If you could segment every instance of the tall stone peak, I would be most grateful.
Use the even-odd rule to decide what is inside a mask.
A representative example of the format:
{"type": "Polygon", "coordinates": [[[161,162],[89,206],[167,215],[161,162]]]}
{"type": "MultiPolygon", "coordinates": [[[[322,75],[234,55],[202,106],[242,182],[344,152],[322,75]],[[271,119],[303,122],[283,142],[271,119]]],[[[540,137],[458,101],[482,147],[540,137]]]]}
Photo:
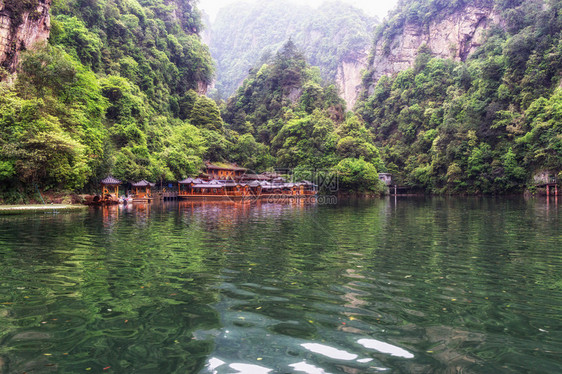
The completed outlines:
{"type": "Polygon", "coordinates": [[[31,48],[38,42],[46,41],[50,34],[50,9],[52,0],[0,0],[0,66],[10,73],[15,72],[21,51],[31,48]]]}
{"type": "Polygon", "coordinates": [[[381,77],[386,75],[390,76],[407,69],[413,67],[420,47],[426,45],[435,57],[460,61],[466,60],[482,44],[486,31],[494,24],[501,23],[499,14],[493,6],[480,6],[468,5],[457,11],[435,19],[426,24],[411,22],[405,22],[401,32],[394,36],[391,40],[387,40],[382,37],[376,40],[372,52],[372,58],[369,64],[369,69],[372,73],[372,87],[381,77]]]}
{"type": "Polygon", "coordinates": [[[368,49],[355,52],[344,57],[338,66],[336,81],[340,95],[344,100],[348,109],[352,109],[357,101],[361,89],[362,77],[362,73],[368,66],[368,49]]]}

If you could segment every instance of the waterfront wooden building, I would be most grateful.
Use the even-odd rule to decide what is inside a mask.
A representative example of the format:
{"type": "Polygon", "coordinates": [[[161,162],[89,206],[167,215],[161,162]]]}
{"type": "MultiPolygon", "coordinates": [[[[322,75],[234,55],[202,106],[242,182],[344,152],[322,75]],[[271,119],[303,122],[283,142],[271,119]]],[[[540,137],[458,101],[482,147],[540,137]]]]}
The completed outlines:
{"type": "Polygon", "coordinates": [[[206,181],[199,179],[188,178],[178,182],[178,197],[181,199],[203,199],[242,198],[250,194],[248,184],[238,182],[231,180],[216,180],[206,181]]]}
{"type": "Polygon", "coordinates": [[[119,187],[122,183],[121,181],[111,176],[107,177],[100,182],[102,189],[102,200],[109,201],[118,201],[119,197],[119,187]]]}
{"type": "Polygon", "coordinates": [[[242,175],[240,179],[242,181],[248,182],[259,181],[268,181],[272,180],[266,175],[262,174],[251,174],[247,173],[243,175],[242,175]]]}
{"type": "Polygon", "coordinates": [[[133,194],[133,202],[147,202],[152,200],[152,188],[156,185],[145,180],[140,181],[132,184],[133,194]]]}
{"type": "Polygon", "coordinates": [[[308,196],[312,196],[317,195],[318,190],[318,186],[311,182],[306,180],[300,183],[300,194],[308,196]]]}
{"type": "Polygon", "coordinates": [[[248,185],[253,194],[261,198],[276,197],[308,197],[317,195],[317,186],[311,182],[305,181],[298,183],[267,182],[262,181],[253,181],[248,185]]]}
{"type": "Polygon", "coordinates": [[[177,182],[179,183],[178,184],[178,197],[180,198],[194,194],[193,193],[193,185],[203,183],[202,179],[198,178],[188,178],[177,182]]]}
{"type": "Polygon", "coordinates": [[[559,182],[557,178],[555,173],[550,171],[542,171],[534,175],[533,180],[535,186],[540,188],[544,188],[547,197],[551,195],[558,196],[559,190],[559,182]]]}
{"type": "Polygon", "coordinates": [[[205,175],[208,179],[221,180],[236,180],[241,179],[243,175],[247,172],[247,169],[239,167],[235,165],[217,165],[210,163],[206,163],[206,171],[205,175]]]}
{"type": "Polygon", "coordinates": [[[232,181],[225,181],[227,182],[223,183],[224,191],[227,196],[238,197],[246,196],[250,195],[249,186],[245,183],[238,182],[232,181]]]}
{"type": "Polygon", "coordinates": [[[245,169],[232,164],[212,164],[207,161],[205,171],[199,178],[188,178],[178,182],[178,198],[192,200],[253,200],[268,197],[309,197],[317,194],[317,186],[311,182],[305,181],[298,183],[286,183],[280,174],[272,173],[254,174],[245,169]]]}
{"type": "Polygon", "coordinates": [[[201,179],[188,178],[178,182],[178,198],[195,200],[200,199],[221,200],[219,199],[232,200],[247,200],[272,197],[287,197],[296,198],[313,196],[317,194],[317,186],[310,182],[306,181],[299,183],[274,183],[266,181],[254,180],[249,183],[231,180],[217,180],[205,181],[201,179]]]}

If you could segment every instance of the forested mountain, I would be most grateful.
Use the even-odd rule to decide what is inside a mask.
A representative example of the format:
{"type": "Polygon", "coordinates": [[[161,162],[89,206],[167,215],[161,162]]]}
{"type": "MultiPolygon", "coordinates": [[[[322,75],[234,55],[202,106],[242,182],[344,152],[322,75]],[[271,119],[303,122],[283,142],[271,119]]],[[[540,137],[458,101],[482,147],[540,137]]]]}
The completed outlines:
{"type": "MultiPolygon", "coordinates": [[[[291,87],[290,100],[275,96],[271,104],[279,109],[267,119],[259,111],[270,97],[266,94],[254,104],[256,109],[226,107],[225,115],[233,124],[225,124],[216,103],[202,95],[213,78],[214,69],[210,54],[198,35],[202,27],[199,12],[189,0],[55,0],[50,9],[50,1],[19,3],[3,0],[1,13],[20,22],[5,29],[14,41],[33,37],[37,19],[33,15],[40,6],[48,10],[43,20],[49,43],[21,44],[22,50],[12,48],[9,41],[2,45],[16,57],[16,76],[3,69],[0,93],[0,200],[17,203],[37,189],[79,191],[97,187],[99,180],[110,174],[124,180],[176,180],[199,174],[204,161],[232,161],[259,171],[275,166],[284,166],[281,140],[271,143],[284,123],[267,136],[264,129],[270,120],[281,120],[282,115],[291,124],[303,115],[320,117],[327,123],[330,146],[335,147],[334,122],[313,111],[335,111],[340,123],[343,115],[343,105],[334,88],[320,86],[320,75],[301,58],[293,65],[297,52],[279,54],[269,67],[263,66],[256,73],[259,78],[279,74],[288,79],[291,87]],[[263,138],[262,142],[255,141],[254,135],[263,138]]],[[[287,81],[268,80],[271,92],[285,92],[287,81]]],[[[304,155],[287,165],[309,167],[317,163],[304,155]]],[[[376,191],[376,169],[371,165],[369,177],[373,183],[357,187],[376,191]]],[[[313,156],[320,157],[325,150],[320,147],[313,156]]],[[[334,159],[321,165],[332,166],[338,159],[334,159]]],[[[253,83],[247,83],[248,90],[254,89],[253,83]]]]}
{"type": "Polygon", "coordinates": [[[268,59],[290,38],[304,54],[311,65],[320,67],[321,77],[328,81],[337,83],[345,99],[353,104],[356,96],[356,87],[360,82],[360,72],[365,66],[367,54],[372,38],[372,31],[378,22],[362,11],[342,2],[326,2],[317,9],[288,0],[268,0],[252,3],[234,3],[222,9],[210,29],[211,34],[210,47],[213,57],[217,62],[217,80],[216,85],[218,96],[226,99],[239,87],[251,68],[268,59]]]}
{"type": "MultiPolygon", "coordinates": [[[[307,30],[282,43],[291,24],[276,24],[280,42],[268,53],[256,52],[257,61],[233,96],[220,105],[203,95],[215,76],[209,48],[200,41],[201,16],[190,0],[54,0],[5,0],[0,0],[0,201],[17,202],[37,189],[83,191],[96,187],[100,179],[110,174],[125,180],[174,180],[199,174],[204,160],[234,162],[257,171],[275,168],[294,168],[297,175],[307,178],[314,169],[339,173],[342,190],[381,192],[377,172],[391,171],[396,182],[436,193],[504,193],[520,191],[529,186],[534,174],[544,171],[562,177],[561,79],[562,63],[562,0],[489,0],[444,2],[439,0],[403,0],[387,20],[376,29],[362,81],[360,102],[348,109],[331,77],[343,57],[355,54],[364,42],[363,25],[338,33],[338,49],[327,44],[324,21],[308,22],[307,30]],[[305,49],[298,46],[304,35],[311,38],[305,49]],[[323,60],[323,70],[312,65],[323,60]]],[[[358,13],[351,17],[340,3],[323,6],[318,14],[331,14],[334,20],[328,27],[345,25],[350,19],[370,22],[358,13]]],[[[255,30],[243,36],[258,46],[263,35],[255,30]]],[[[233,50],[243,45],[243,37],[229,33],[233,50]]],[[[282,9],[298,18],[298,7],[282,9]]],[[[263,23],[285,20],[265,17],[263,23]]]]}
{"type": "Polygon", "coordinates": [[[521,190],[537,171],[546,171],[559,176],[562,169],[562,129],[560,122],[562,55],[562,2],[557,0],[495,1],[489,0],[444,2],[437,0],[402,1],[390,19],[377,30],[369,69],[364,76],[363,97],[356,109],[374,135],[390,172],[394,174],[399,182],[437,192],[497,193],[521,190]],[[398,73],[386,76],[376,61],[391,65],[411,36],[412,30],[427,29],[448,20],[466,18],[471,12],[485,15],[486,29],[478,43],[474,43],[461,54],[461,45],[448,46],[453,51],[446,60],[427,43],[420,45],[410,65],[398,73]]]}
{"type": "MultiPolygon", "coordinates": [[[[5,75],[0,90],[0,176],[2,193],[9,200],[18,197],[20,193],[37,185],[44,189],[79,189],[89,185],[96,185],[98,180],[109,173],[128,180],[174,178],[198,171],[206,154],[207,140],[220,136],[212,121],[222,124],[216,104],[195,92],[203,92],[212,79],[214,70],[208,48],[202,44],[197,33],[202,26],[198,12],[188,0],[55,0],[52,5],[49,44],[39,45],[21,55],[16,80],[5,75]],[[205,122],[197,128],[191,123],[205,122]]],[[[32,0],[22,5],[14,0],[4,0],[5,10],[13,19],[15,11],[32,11],[38,4],[32,0]]],[[[8,30],[33,32],[33,18],[25,16],[29,24],[8,30]]]]}
{"type": "Polygon", "coordinates": [[[258,141],[261,146],[253,148],[246,145],[249,154],[257,155],[262,164],[244,163],[248,167],[262,168],[272,166],[292,169],[300,177],[310,179],[312,172],[319,170],[339,173],[341,187],[345,190],[383,192],[378,179],[378,171],[384,170],[378,151],[373,145],[372,136],[359,119],[350,113],[345,116],[345,104],[339,96],[334,85],[323,86],[319,71],[307,63],[303,53],[299,51],[293,42],[289,40],[274,57],[260,67],[252,70],[249,77],[228,101],[223,111],[223,116],[231,130],[241,134],[239,147],[242,148],[244,143],[252,144],[258,141]]]}

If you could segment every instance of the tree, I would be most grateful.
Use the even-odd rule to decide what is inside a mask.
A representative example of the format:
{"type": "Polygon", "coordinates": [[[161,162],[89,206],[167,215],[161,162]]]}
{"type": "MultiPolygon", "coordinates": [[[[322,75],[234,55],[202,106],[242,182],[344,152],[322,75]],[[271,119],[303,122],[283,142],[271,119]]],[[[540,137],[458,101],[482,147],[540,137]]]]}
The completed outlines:
{"type": "Polygon", "coordinates": [[[222,130],[223,124],[219,109],[214,101],[204,96],[199,96],[195,102],[191,111],[190,118],[190,122],[195,126],[200,128],[204,128],[215,131],[222,130]]]}
{"type": "Polygon", "coordinates": [[[362,159],[351,158],[347,158],[342,160],[336,165],[335,170],[337,174],[339,185],[341,189],[361,192],[372,192],[382,194],[384,190],[382,183],[379,179],[377,170],[373,164],[369,163],[362,159]]]}

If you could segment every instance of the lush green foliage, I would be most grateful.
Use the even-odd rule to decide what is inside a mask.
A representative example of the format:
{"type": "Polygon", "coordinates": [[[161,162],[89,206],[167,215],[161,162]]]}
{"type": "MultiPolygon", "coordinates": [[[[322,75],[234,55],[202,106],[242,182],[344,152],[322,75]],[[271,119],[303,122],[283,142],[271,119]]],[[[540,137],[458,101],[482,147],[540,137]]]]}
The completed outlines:
{"type": "Polygon", "coordinates": [[[218,64],[217,88],[219,97],[229,96],[238,88],[250,69],[266,61],[290,38],[304,53],[311,65],[320,67],[322,78],[329,81],[336,78],[338,65],[346,58],[351,58],[361,54],[370,44],[372,30],[377,20],[368,17],[360,10],[340,2],[325,3],[317,9],[284,0],[267,0],[251,4],[243,2],[231,4],[223,9],[212,26],[211,51],[218,64]]]}
{"type": "MultiPolygon", "coordinates": [[[[555,174],[562,170],[561,132],[558,110],[562,97],[558,87],[562,65],[562,49],[559,43],[562,27],[559,16],[562,2],[552,0],[544,10],[541,2],[533,1],[498,2],[498,8],[508,22],[505,29],[497,27],[490,32],[484,45],[465,63],[434,59],[425,46],[421,48],[414,68],[402,72],[391,78],[383,77],[372,90],[372,94],[358,105],[357,110],[368,123],[376,138],[389,171],[404,183],[437,192],[495,193],[520,190],[536,171],[549,170],[555,174]]],[[[437,1],[404,2],[402,6],[436,6],[437,1]]],[[[392,19],[388,27],[395,27],[392,19]]]]}
{"type": "Polygon", "coordinates": [[[223,139],[221,118],[216,104],[192,91],[209,83],[212,78],[213,68],[210,55],[196,33],[201,26],[198,12],[192,8],[189,1],[166,2],[158,0],[56,0],[52,8],[53,21],[50,44],[24,54],[15,84],[2,83],[0,103],[0,193],[11,200],[37,185],[42,189],[78,189],[95,187],[100,179],[111,173],[120,178],[133,181],[145,178],[153,180],[181,178],[198,173],[208,152],[207,139],[223,139]]]}
{"type": "MultiPolygon", "coordinates": [[[[0,83],[0,195],[14,201],[27,189],[93,189],[107,173],[126,180],[173,180],[198,174],[204,161],[232,161],[256,171],[276,168],[294,168],[299,175],[309,177],[316,170],[336,170],[343,190],[381,192],[377,172],[391,172],[397,182],[439,193],[502,193],[521,190],[536,172],[547,170],[555,174],[562,174],[562,89],[559,82],[562,71],[562,1],[551,0],[545,8],[541,0],[481,2],[486,6],[495,5],[506,23],[489,30],[485,43],[464,63],[433,58],[427,47],[421,46],[415,66],[392,77],[384,77],[372,88],[366,80],[365,93],[354,113],[347,113],[335,87],[321,78],[331,75],[329,65],[362,44],[360,31],[358,39],[345,39],[352,34],[341,33],[337,52],[317,39],[308,46],[319,53],[310,59],[325,68],[311,67],[296,46],[304,36],[330,34],[317,23],[312,22],[277,52],[263,57],[229,101],[220,104],[196,93],[212,80],[213,69],[209,53],[197,34],[201,27],[199,14],[188,0],[56,0],[53,10],[53,29],[49,44],[23,54],[15,83],[0,83]],[[334,61],[317,63],[328,54],[334,61]]],[[[405,22],[414,20],[425,24],[447,12],[462,10],[469,2],[405,1],[376,35],[391,38],[405,22]]],[[[339,28],[348,21],[341,5],[329,5],[318,14],[331,14],[339,28]],[[342,24],[335,15],[341,9],[342,24]]],[[[287,37],[278,22],[279,43],[287,37]]],[[[286,22],[263,14],[263,20],[286,22]]],[[[300,14],[298,8],[283,10],[300,14]]]]}
{"type": "MultiPolygon", "coordinates": [[[[336,171],[346,175],[346,182],[342,185],[347,190],[381,192],[377,170],[385,170],[378,151],[373,145],[372,136],[361,121],[350,113],[346,118],[344,111],[345,105],[333,85],[322,86],[318,70],[310,67],[293,42],[289,40],[271,61],[250,72],[250,76],[226,104],[223,116],[231,129],[243,134],[240,138],[238,148],[244,143],[253,144],[258,161],[255,165],[296,169],[298,174],[305,178],[313,178],[314,171],[336,171]],[[268,148],[271,156],[265,155],[268,148]]],[[[252,164],[242,162],[248,167],[252,164]]]]}
{"type": "Polygon", "coordinates": [[[201,27],[198,11],[192,9],[191,1],[135,0],[57,0],[53,8],[54,15],[51,39],[52,44],[60,45],[97,73],[111,75],[120,75],[139,87],[148,97],[152,106],[160,112],[175,114],[172,103],[177,102],[190,89],[197,90],[199,83],[207,84],[211,82],[214,71],[207,47],[203,45],[196,33],[201,27]]]}
{"type": "MultiPolygon", "coordinates": [[[[330,168],[346,157],[356,157],[373,165],[380,159],[377,152],[363,145],[364,151],[354,153],[337,142],[350,132],[336,129],[344,117],[344,105],[333,86],[323,86],[318,71],[309,66],[291,41],[270,61],[254,71],[237,96],[224,109],[227,125],[216,102],[194,91],[210,81],[212,69],[208,53],[194,32],[200,27],[196,11],[187,19],[176,19],[171,15],[188,2],[166,5],[160,1],[110,0],[60,0],[55,3],[52,35],[49,44],[24,54],[15,83],[0,83],[0,193],[6,200],[15,201],[37,189],[80,190],[97,188],[99,180],[109,174],[127,181],[146,179],[154,181],[179,179],[199,174],[204,161],[233,161],[256,171],[263,171],[274,166],[310,168],[330,168]]],[[[355,120],[360,132],[365,130],[364,125],[355,120]]],[[[359,189],[373,189],[364,184],[359,189]]]]}
{"type": "Polygon", "coordinates": [[[29,186],[38,183],[46,187],[59,187],[78,188],[84,185],[95,169],[99,167],[103,148],[104,129],[101,120],[106,104],[95,76],[60,49],[48,48],[30,56],[23,63],[16,87],[0,86],[0,177],[5,188],[19,181],[29,186]]]}
{"type": "Polygon", "coordinates": [[[259,136],[260,140],[267,143],[275,136],[283,122],[283,118],[288,110],[303,112],[310,114],[315,109],[322,109],[331,111],[334,117],[342,118],[345,104],[338,95],[337,91],[333,85],[322,87],[318,71],[313,68],[309,67],[304,57],[291,40],[277,54],[271,61],[250,72],[250,77],[246,79],[235,95],[228,100],[223,115],[226,122],[232,125],[233,129],[240,133],[251,133],[259,136]]]}

